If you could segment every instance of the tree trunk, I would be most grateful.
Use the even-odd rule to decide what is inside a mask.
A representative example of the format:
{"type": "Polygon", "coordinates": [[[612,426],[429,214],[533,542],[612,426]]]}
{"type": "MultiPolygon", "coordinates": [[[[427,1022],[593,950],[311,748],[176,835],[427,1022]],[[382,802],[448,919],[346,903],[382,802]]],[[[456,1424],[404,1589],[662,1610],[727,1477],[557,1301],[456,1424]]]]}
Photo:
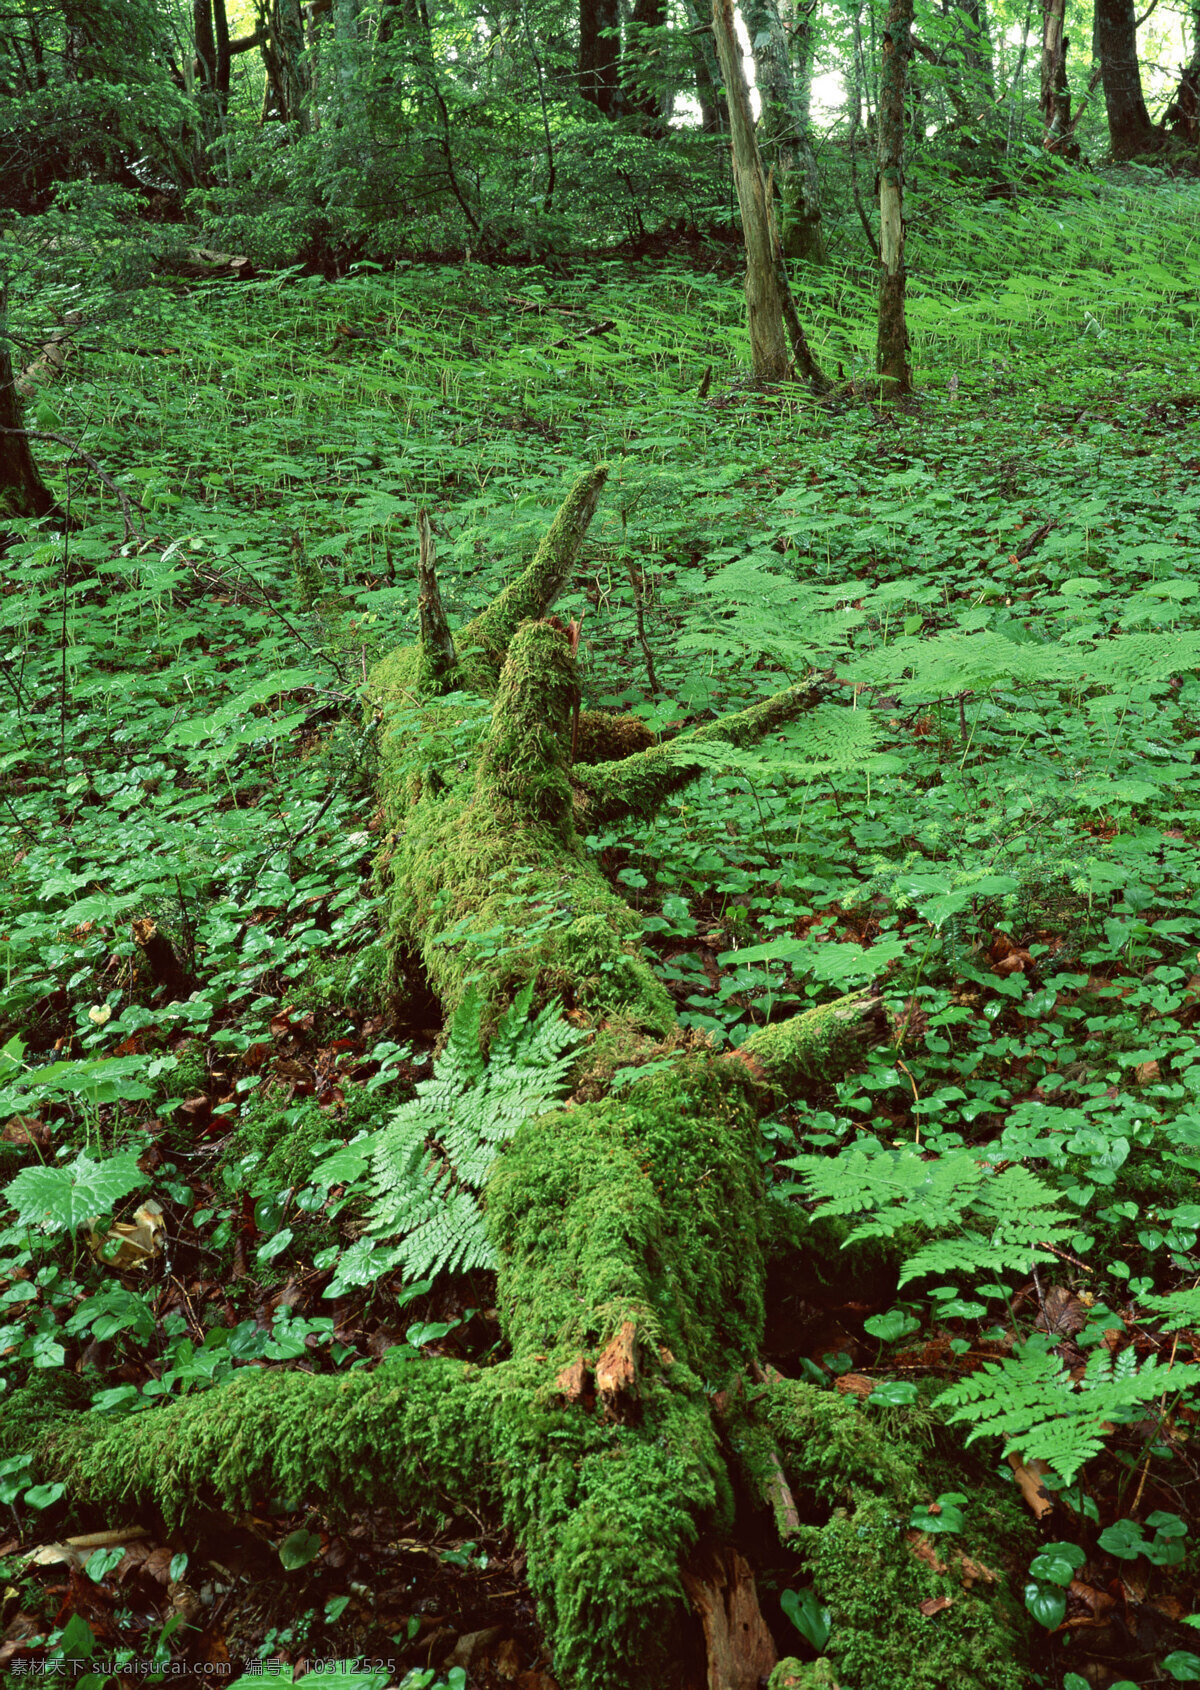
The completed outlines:
{"type": "Polygon", "coordinates": [[[1069,43],[1064,34],[1066,0],[1043,0],[1041,73],[1039,108],[1045,128],[1044,145],[1055,150],[1069,137],[1071,130],[1071,101],[1066,69],[1066,60],[1069,43]]]}
{"type": "Polygon", "coordinates": [[[214,74],[214,84],[222,120],[226,114],[231,74],[231,45],[229,33],[226,0],[213,0],[214,74]]]}
{"type": "Polygon", "coordinates": [[[213,179],[209,158],[209,149],[217,138],[220,126],[216,88],[217,56],[212,0],[193,0],[192,9],[194,48],[194,98],[199,117],[198,129],[192,132],[191,169],[194,180],[200,185],[211,184],[213,179]]]}
{"type": "Polygon", "coordinates": [[[780,240],[784,256],[823,264],[827,258],[822,227],[817,169],[809,129],[807,87],[811,63],[811,19],[804,13],[804,38],[801,45],[800,80],[795,75],[777,0],[744,0],[743,14],[751,40],[761,104],[759,131],[772,170],[781,212],[780,240]]]}
{"type": "Polygon", "coordinates": [[[773,223],[771,203],[756,138],[749,97],[735,31],[732,0],[713,0],[713,24],[729,110],[732,163],[747,256],[745,290],[753,372],[760,379],[781,380],[789,373],[788,340],[799,371],[821,392],[831,385],[811,353],[795,307],[773,223]]]}
{"type": "Polygon", "coordinates": [[[728,128],[728,113],[719,88],[720,75],[711,25],[707,19],[701,17],[694,0],[684,0],[685,9],[689,22],[688,35],[693,67],[696,94],[701,116],[701,129],[703,133],[715,133],[728,128]]]}
{"type": "Polygon", "coordinates": [[[1096,0],[1096,33],[1110,136],[1111,153],[1115,160],[1125,160],[1155,150],[1162,137],[1149,118],[1142,91],[1136,39],[1134,0],[1096,0]]]}
{"type": "MultiPolygon", "coordinates": [[[[213,1501],[229,1508],[268,1495],[433,1512],[465,1503],[498,1511],[519,1538],[559,1679],[572,1690],[674,1690],[708,1639],[710,1684],[755,1686],[775,1658],[746,1561],[723,1545],[742,1496],[760,1533],[773,1504],[781,1533],[800,1530],[777,1442],[799,1402],[851,1431],[855,1406],[814,1386],[769,1387],[770,1424],[751,1401],[763,1327],[766,1227],[758,1120],[790,1099],[837,1080],[881,1033],[874,1000],[850,997],[760,1030],[731,1055],[686,1041],[640,946],[638,917],[610,888],[581,840],[596,815],[647,813],[705,764],[658,747],[606,766],[569,764],[579,679],[572,639],[546,612],[567,576],[606,479],[603,467],[579,478],[529,568],[447,648],[427,534],[422,557],[423,644],[391,654],[371,676],[371,703],[381,715],[390,942],[398,961],[418,953],[447,1012],[461,1002],[469,980],[482,994],[488,1024],[529,980],[542,1003],[555,996],[592,1035],[578,1063],[571,1105],[523,1123],[488,1179],[487,1225],[499,1263],[497,1297],[508,1353],[503,1361],[480,1365],[403,1355],[401,1345],[371,1374],[239,1370],[229,1384],[123,1419],[44,1407],[33,1421],[21,1392],[0,1404],[0,1450],[12,1439],[92,1506],[154,1500],[171,1518],[213,1501]],[[646,1074],[609,1096],[612,1073],[644,1065],[646,1074]]],[[[822,694],[796,687],[693,736],[745,744],[806,711],[822,694]]],[[[797,1432],[793,1467],[818,1496],[826,1441],[797,1432]]],[[[897,1536],[898,1567],[912,1562],[897,1536]]]]}
{"type": "Polygon", "coordinates": [[[782,297],[777,280],[770,207],[734,25],[732,0],[713,0],[714,31],[729,110],[732,165],[747,258],[745,293],[753,373],[763,380],[783,380],[791,367],[783,319],[782,297]]]}
{"type": "Polygon", "coordinates": [[[912,388],[905,306],[904,136],[907,69],[912,50],[913,0],[892,0],[881,45],[878,154],[880,210],[880,282],[877,347],[877,369],[885,391],[906,392],[912,388]]]}
{"type": "Polygon", "coordinates": [[[1189,144],[1194,144],[1200,137],[1200,0],[1193,0],[1191,15],[1192,50],[1188,63],[1181,68],[1180,79],[1174,99],[1169,107],[1164,121],[1176,136],[1189,144]]]}
{"type": "Polygon", "coordinates": [[[965,73],[963,81],[972,86],[975,97],[969,102],[978,108],[980,94],[988,102],[995,99],[995,87],[993,54],[984,0],[944,0],[944,11],[956,26],[954,48],[965,73]]]}
{"type": "Polygon", "coordinates": [[[20,402],[17,394],[11,355],[11,344],[7,336],[5,303],[0,296],[0,520],[45,516],[55,509],[55,500],[43,481],[32,456],[27,438],[23,432],[20,402]]]}
{"type": "Polygon", "coordinates": [[[616,115],[621,103],[618,0],[580,0],[580,34],[579,85],[582,96],[608,116],[616,115]]]}
{"type": "Polygon", "coordinates": [[[300,0],[270,0],[269,35],[262,48],[264,63],[274,98],[277,117],[284,123],[294,123],[303,131],[307,126],[305,103],[311,84],[311,76],[305,48],[304,23],[300,0]]]}

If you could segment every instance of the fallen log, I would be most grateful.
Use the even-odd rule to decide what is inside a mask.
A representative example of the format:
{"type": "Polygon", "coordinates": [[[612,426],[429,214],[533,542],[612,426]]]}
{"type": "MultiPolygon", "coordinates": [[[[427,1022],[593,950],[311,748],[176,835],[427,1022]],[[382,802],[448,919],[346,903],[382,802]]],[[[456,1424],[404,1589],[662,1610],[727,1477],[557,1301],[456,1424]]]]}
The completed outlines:
{"type": "MultiPolygon", "coordinates": [[[[747,1558],[731,1541],[740,1521],[762,1509],[784,1539],[820,1550],[825,1540],[811,1519],[854,1482],[880,1518],[902,1517],[917,1482],[856,1401],[765,1375],[756,1361],[763,1336],[769,1221],[761,1171],[759,1121],[779,1104],[836,1081],[884,1031],[877,1000],[863,993],[761,1029],[732,1054],[684,1037],[640,944],[638,918],[607,884],[575,828],[580,803],[602,806],[612,785],[629,815],[675,788],[690,764],[686,745],[673,761],[651,747],[613,764],[569,763],[580,681],[570,632],[545,618],[569,571],[606,479],[601,467],[578,479],[533,561],[479,618],[451,634],[435,588],[432,536],[422,527],[422,639],[377,666],[369,690],[383,721],[382,793],[388,833],[381,858],[396,990],[418,965],[449,1014],[472,986],[483,998],[486,1027],[526,984],[589,1029],[567,1105],[522,1123],[487,1181],[487,1227],[499,1267],[496,1299],[508,1353],[491,1366],[416,1357],[401,1345],[370,1374],[327,1375],[245,1368],[224,1387],[121,1420],[74,1412],[25,1390],[0,1405],[0,1448],[34,1449],[38,1468],[95,1506],[141,1499],[176,1519],[201,1506],[243,1507],[262,1495],[291,1495],[325,1508],[387,1503],[424,1514],[466,1506],[498,1512],[520,1540],[559,1682],[571,1690],[749,1690],[772,1668],[776,1653],[747,1558]],[[618,1065],[646,1065],[617,1095],[607,1085],[618,1065]]],[[[739,745],[805,709],[817,693],[795,689],[702,732],[739,745]]],[[[937,1576],[907,1553],[897,1532],[864,1543],[895,1582],[937,1576]]],[[[979,1603],[965,1613],[964,1649],[990,1666],[1015,1654],[1010,1634],[984,1648],[979,1603]]],[[[936,1682],[978,1683],[969,1670],[936,1682]]]]}

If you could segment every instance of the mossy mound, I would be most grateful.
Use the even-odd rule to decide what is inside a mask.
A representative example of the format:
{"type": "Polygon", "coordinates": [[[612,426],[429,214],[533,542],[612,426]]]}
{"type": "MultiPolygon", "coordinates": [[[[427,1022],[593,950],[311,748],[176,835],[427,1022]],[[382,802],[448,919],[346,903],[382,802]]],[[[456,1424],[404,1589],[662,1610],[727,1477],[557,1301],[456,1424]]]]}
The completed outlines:
{"type": "Polygon", "coordinates": [[[936,1409],[921,1401],[910,1409],[875,1409],[847,1395],[800,1382],[777,1381],[759,1405],[778,1441],[801,1514],[809,1519],[795,1540],[816,1594],[832,1615],[827,1654],[841,1683],[890,1690],[1020,1690],[1026,1682],[1030,1621],[1014,1597],[1015,1576],[1035,1550],[1036,1532],[1011,1487],[968,1458],[945,1435],[936,1409]],[[941,1493],[953,1489],[969,1495],[963,1533],[923,1533],[910,1524],[941,1493]]]}

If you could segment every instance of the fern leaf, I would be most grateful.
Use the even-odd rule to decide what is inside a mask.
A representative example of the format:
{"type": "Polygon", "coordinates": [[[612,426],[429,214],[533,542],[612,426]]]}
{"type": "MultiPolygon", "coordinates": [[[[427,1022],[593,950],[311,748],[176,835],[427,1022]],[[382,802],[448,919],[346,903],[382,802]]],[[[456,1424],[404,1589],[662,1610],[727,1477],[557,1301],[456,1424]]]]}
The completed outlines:
{"type": "Polygon", "coordinates": [[[520,993],[498,1026],[486,1060],[480,1046],[482,1001],[472,989],[452,1020],[446,1047],[436,1061],[433,1077],[418,1084],[416,1097],[396,1110],[369,1149],[375,1193],[370,1232],[377,1241],[397,1239],[397,1259],[412,1279],[494,1265],[479,1198],[496,1157],[523,1122],[544,1112],[560,1097],[573,1050],[581,1035],[563,1021],[558,1003],[549,1004],[531,1020],[532,984],[520,993]]]}
{"type": "Polygon", "coordinates": [[[948,1421],[972,1423],[967,1442],[988,1434],[1005,1438],[1004,1452],[1047,1461],[1066,1483],[1072,1481],[1082,1466],[1105,1446],[1109,1425],[1139,1417],[1146,1403],[1166,1392],[1192,1391],[1200,1385],[1200,1367],[1191,1364],[1162,1368],[1153,1356],[1139,1369],[1132,1349],[1114,1359],[1104,1350],[1092,1355],[1082,1381],[1073,1379],[1045,1338],[1033,1338],[1013,1357],[986,1364],[939,1395],[938,1405],[952,1410],[948,1421]]]}

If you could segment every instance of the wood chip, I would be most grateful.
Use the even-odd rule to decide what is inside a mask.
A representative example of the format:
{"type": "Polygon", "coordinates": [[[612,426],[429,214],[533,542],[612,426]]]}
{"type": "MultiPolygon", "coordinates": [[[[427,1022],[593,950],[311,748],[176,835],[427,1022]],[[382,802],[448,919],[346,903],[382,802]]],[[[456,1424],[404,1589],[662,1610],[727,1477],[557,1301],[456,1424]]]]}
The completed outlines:
{"type": "Polygon", "coordinates": [[[1015,1454],[1008,1457],[1009,1464],[1013,1470],[1017,1485],[1025,1502],[1038,1520],[1043,1519],[1053,1511],[1053,1501],[1042,1485],[1041,1479],[1053,1471],[1049,1464],[1038,1459],[1024,1462],[1015,1454]]]}
{"type": "Polygon", "coordinates": [[[911,1553],[937,1574],[944,1575],[949,1571],[947,1564],[940,1559],[929,1535],[913,1528],[904,1533],[905,1542],[911,1553]]]}
{"type": "Polygon", "coordinates": [[[64,1541],[71,1547],[78,1550],[89,1550],[113,1547],[147,1537],[149,1533],[145,1527],[138,1525],[131,1525],[127,1527],[69,1537],[64,1541]]]}
{"type": "Polygon", "coordinates": [[[585,1394],[587,1387],[587,1367],[582,1355],[574,1362],[560,1371],[556,1379],[556,1388],[569,1404],[579,1402],[585,1394]]]}
{"type": "Polygon", "coordinates": [[[927,1617],[932,1617],[948,1608],[952,1605],[952,1599],[945,1596],[926,1598],[918,1604],[919,1613],[927,1617]]]}
{"type": "Polygon", "coordinates": [[[636,1327],[632,1321],[626,1321],[604,1351],[595,1366],[596,1389],[607,1410],[614,1414],[624,1405],[621,1400],[637,1397],[637,1338],[636,1327]]]}

